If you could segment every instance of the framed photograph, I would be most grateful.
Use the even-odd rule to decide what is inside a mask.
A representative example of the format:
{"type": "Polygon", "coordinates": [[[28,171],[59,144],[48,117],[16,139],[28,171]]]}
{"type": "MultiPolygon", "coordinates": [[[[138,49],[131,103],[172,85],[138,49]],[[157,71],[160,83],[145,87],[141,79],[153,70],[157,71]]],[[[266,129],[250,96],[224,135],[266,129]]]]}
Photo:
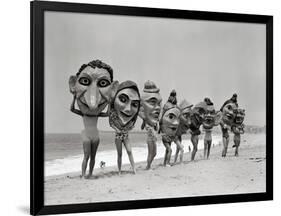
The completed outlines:
{"type": "Polygon", "coordinates": [[[269,200],[273,199],[273,16],[132,7],[55,2],[33,1],[31,5],[31,176],[31,215],[51,214],[179,206],[269,200]]]}

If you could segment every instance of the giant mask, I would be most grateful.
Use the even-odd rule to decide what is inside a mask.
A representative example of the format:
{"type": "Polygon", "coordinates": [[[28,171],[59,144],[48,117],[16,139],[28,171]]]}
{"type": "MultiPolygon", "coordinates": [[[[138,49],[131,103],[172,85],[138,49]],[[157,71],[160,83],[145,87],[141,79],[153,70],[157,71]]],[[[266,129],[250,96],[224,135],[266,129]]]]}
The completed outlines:
{"type": "Polygon", "coordinates": [[[162,99],[160,93],[159,94],[160,91],[152,81],[146,81],[144,85],[144,89],[142,94],[141,97],[141,105],[139,115],[144,121],[144,122],[150,126],[154,127],[158,124],[161,109],[161,105],[162,99]]]}
{"type": "Polygon", "coordinates": [[[160,122],[160,129],[162,132],[163,133],[169,136],[175,136],[179,125],[180,120],[180,116],[181,112],[179,108],[179,107],[176,106],[177,101],[176,97],[176,93],[174,89],[170,94],[170,95],[166,104],[164,105],[163,110],[162,116],[160,122]]]}
{"type": "Polygon", "coordinates": [[[220,122],[222,117],[222,113],[220,112],[216,112],[214,107],[213,104],[209,98],[205,98],[204,100],[206,104],[206,109],[203,121],[203,125],[204,129],[211,129],[215,126],[219,125],[220,122]]]}
{"type": "Polygon", "coordinates": [[[134,82],[130,81],[125,81],[120,84],[117,89],[115,96],[111,102],[110,107],[110,113],[109,117],[110,125],[114,127],[116,127],[121,130],[125,127],[128,126],[133,127],[137,119],[138,114],[140,106],[140,97],[137,85],[134,82]]]}
{"type": "Polygon", "coordinates": [[[194,106],[191,113],[191,124],[197,128],[201,127],[200,126],[203,122],[206,112],[206,103],[204,102],[200,102],[194,106]]]}
{"type": "Polygon", "coordinates": [[[191,122],[191,108],[193,105],[189,102],[184,99],[179,105],[180,111],[181,109],[180,119],[180,123],[178,131],[179,135],[186,133],[190,126],[191,122]]]}
{"type": "Polygon", "coordinates": [[[101,113],[107,105],[110,99],[113,69],[110,66],[104,63],[99,60],[94,60],[87,64],[82,65],[79,71],[75,76],[71,76],[69,80],[69,85],[71,93],[76,96],[78,106],[81,112],[85,115],[97,115],[101,113]]]}
{"type": "Polygon", "coordinates": [[[177,129],[179,125],[180,110],[178,107],[174,106],[166,110],[163,114],[163,116],[161,120],[161,131],[165,134],[170,136],[174,136],[176,134],[177,130],[177,129]]]}
{"type": "Polygon", "coordinates": [[[243,134],[244,132],[244,124],[243,124],[245,116],[245,110],[240,108],[239,107],[236,111],[236,115],[235,116],[233,125],[232,129],[233,133],[238,134],[243,134]]]}
{"type": "Polygon", "coordinates": [[[230,102],[226,104],[225,104],[222,109],[222,116],[223,114],[222,119],[223,123],[230,126],[234,123],[235,116],[237,111],[238,106],[234,103],[230,102]]]}

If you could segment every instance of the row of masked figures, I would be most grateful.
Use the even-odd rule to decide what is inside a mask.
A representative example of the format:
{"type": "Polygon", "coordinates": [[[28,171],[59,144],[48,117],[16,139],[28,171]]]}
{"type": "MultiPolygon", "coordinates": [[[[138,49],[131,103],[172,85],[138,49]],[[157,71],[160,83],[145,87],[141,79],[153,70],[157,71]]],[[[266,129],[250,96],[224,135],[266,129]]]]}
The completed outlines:
{"type": "Polygon", "coordinates": [[[179,159],[181,164],[183,161],[184,147],[182,143],[182,136],[187,133],[191,133],[191,141],[193,145],[191,160],[195,159],[201,129],[205,131],[204,142],[204,157],[209,158],[212,141],[212,129],[216,126],[220,125],[222,131],[223,143],[222,157],[226,157],[229,140],[229,133],[232,131],[234,139],[235,155],[238,156],[238,148],[240,144],[240,137],[244,132],[244,122],[245,110],[238,107],[237,98],[236,94],[224,103],[220,110],[215,110],[214,105],[210,98],[204,98],[204,100],[194,105],[185,99],[178,104],[176,91],[172,90],[166,103],[162,107],[162,98],[159,89],[154,82],[150,81],[145,82],[143,90],[139,92],[139,89],[135,82],[131,81],[118,82],[113,80],[113,69],[107,64],[99,60],[93,60],[87,64],[83,64],[75,75],[70,77],[69,82],[70,91],[73,95],[73,100],[71,104],[71,111],[81,116],[83,120],[84,126],[82,133],[84,156],[82,164],[82,177],[88,177],[92,176],[95,160],[96,153],[99,145],[99,132],[97,126],[98,118],[103,117],[108,118],[109,124],[115,131],[115,143],[118,155],[117,162],[119,174],[121,174],[122,158],[122,148],[124,144],[133,172],[136,173],[134,160],[129,138],[129,132],[133,129],[138,117],[142,119],[141,129],[147,131],[147,139],[146,141],[148,149],[147,164],[147,169],[151,169],[151,164],[157,153],[157,133],[161,134],[162,141],[166,149],[164,157],[164,166],[170,166],[172,153],[171,144],[175,143],[177,147],[174,159],[174,163],[179,159]],[[89,164],[89,174],[86,176],[86,169],[89,164]]]}

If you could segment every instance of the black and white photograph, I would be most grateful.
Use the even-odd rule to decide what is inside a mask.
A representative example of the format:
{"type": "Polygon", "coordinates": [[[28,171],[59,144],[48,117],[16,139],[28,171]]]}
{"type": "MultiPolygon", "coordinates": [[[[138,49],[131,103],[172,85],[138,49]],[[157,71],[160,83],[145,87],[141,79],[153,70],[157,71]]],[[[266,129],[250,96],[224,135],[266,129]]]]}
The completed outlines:
{"type": "Polygon", "coordinates": [[[150,17],[46,11],[44,18],[44,205],[55,205],[188,197],[256,193],[266,192],[266,103],[266,24],[150,17]]]}

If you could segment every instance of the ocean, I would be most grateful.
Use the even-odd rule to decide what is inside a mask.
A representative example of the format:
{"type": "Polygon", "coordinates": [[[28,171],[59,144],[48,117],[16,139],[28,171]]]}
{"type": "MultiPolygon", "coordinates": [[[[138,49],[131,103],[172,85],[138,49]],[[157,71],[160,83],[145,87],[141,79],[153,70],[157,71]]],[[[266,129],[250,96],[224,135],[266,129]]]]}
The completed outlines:
{"type": "MultiPolygon", "coordinates": [[[[45,141],[44,145],[45,151],[45,177],[75,172],[79,172],[81,169],[81,165],[83,157],[83,151],[81,135],[79,134],[45,134],[45,141]]],[[[106,162],[106,166],[116,166],[117,162],[117,153],[114,142],[115,132],[100,132],[100,142],[96,157],[96,162],[95,169],[98,169],[100,161],[106,162]]],[[[146,161],[147,155],[146,132],[133,132],[129,134],[130,141],[135,162],[146,161]]],[[[165,148],[162,142],[160,134],[157,138],[157,154],[155,158],[164,158],[165,148]]],[[[189,152],[189,145],[192,150],[192,146],[189,135],[185,135],[182,142],[185,152],[189,152]]],[[[125,148],[123,148],[122,164],[128,164],[129,162],[125,148]]],[[[213,135],[213,144],[218,145],[221,141],[221,135],[213,135]]],[[[203,140],[203,135],[201,135],[198,146],[199,150],[204,148],[203,140]]],[[[176,149],[176,145],[172,144],[173,155],[176,149]]]]}

